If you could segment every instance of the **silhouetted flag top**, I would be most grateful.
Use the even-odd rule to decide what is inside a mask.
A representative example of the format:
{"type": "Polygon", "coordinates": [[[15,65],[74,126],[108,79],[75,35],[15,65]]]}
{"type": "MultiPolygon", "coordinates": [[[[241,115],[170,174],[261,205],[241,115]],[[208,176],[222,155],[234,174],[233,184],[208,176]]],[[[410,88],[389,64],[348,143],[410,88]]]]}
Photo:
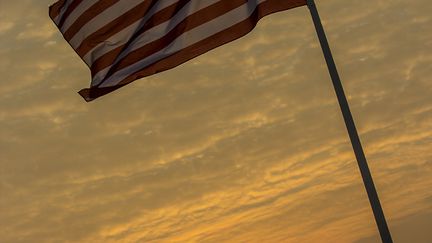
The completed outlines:
{"type": "Polygon", "coordinates": [[[251,31],[262,17],[272,13],[305,5],[307,0],[132,0],[60,0],[50,7],[49,14],[65,38],[90,69],[92,78],[90,88],[83,89],[79,92],[87,102],[104,95],[140,78],[154,74],[177,66],[212,49],[241,37],[251,31]]]}

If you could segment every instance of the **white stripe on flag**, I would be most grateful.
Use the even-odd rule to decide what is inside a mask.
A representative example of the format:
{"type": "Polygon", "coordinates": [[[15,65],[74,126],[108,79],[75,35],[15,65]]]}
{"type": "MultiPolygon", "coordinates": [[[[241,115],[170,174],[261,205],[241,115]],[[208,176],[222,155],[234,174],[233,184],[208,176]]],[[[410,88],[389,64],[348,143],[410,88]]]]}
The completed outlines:
{"type": "Polygon", "coordinates": [[[173,4],[179,0],[166,0],[164,1],[160,1],[154,6],[148,12],[145,16],[116,34],[107,39],[104,42],[100,43],[87,53],[83,58],[86,63],[90,65],[92,63],[103,55],[116,48],[120,46],[125,44],[132,37],[136,30],[143,26],[149,18],[150,18],[155,14],[165,8],[173,4]]]}
{"type": "Polygon", "coordinates": [[[86,37],[105,26],[108,22],[109,23],[133,8],[138,4],[142,3],[142,0],[131,0],[127,1],[120,1],[115,4],[111,6],[95,17],[87,23],[73,36],[69,42],[74,48],[78,48],[86,37]]]}
{"type": "Polygon", "coordinates": [[[63,33],[67,31],[76,20],[87,10],[96,3],[99,1],[97,0],[84,0],[78,5],[66,19],[61,29],[61,30],[63,33]]]}
{"type": "Polygon", "coordinates": [[[62,17],[71,3],[74,1],[72,0],[66,0],[63,7],[62,7],[60,12],[58,16],[54,19],[54,21],[57,25],[59,24],[62,17]]]}

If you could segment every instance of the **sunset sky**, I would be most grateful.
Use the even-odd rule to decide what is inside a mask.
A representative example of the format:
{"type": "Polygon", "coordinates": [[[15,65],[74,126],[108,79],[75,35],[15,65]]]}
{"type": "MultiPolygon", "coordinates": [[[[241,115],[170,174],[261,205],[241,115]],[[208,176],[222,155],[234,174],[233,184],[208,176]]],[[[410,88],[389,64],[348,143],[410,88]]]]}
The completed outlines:
{"type": "MultiPolygon", "coordinates": [[[[55,0],[0,0],[0,242],[254,242],[308,242],[367,243],[380,242],[378,233],[308,9],[302,7],[264,17],[254,31],[245,37],[216,49],[174,69],[140,80],[87,104],[76,92],[90,85],[90,71],[63,38],[48,16],[48,8],[55,0]]],[[[316,0],[376,185],[395,243],[432,243],[432,7],[430,0],[316,0]]]]}

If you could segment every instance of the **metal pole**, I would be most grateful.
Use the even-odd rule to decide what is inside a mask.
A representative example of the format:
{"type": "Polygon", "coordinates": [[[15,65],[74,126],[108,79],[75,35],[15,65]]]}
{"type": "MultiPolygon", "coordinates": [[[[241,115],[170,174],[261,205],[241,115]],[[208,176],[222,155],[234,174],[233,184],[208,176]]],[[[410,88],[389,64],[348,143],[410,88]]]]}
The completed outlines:
{"type": "Polygon", "coordinates": [[[317,9],[313,0],[307,0],[307,4],[311,14],[327,65],[344,119],[358,164],[362,177],[374,215],[377,226],[383,243],[393,243],[387,224],[373,181],[363,150],[347,100],[338,73],[325,33],[317,9]]]}

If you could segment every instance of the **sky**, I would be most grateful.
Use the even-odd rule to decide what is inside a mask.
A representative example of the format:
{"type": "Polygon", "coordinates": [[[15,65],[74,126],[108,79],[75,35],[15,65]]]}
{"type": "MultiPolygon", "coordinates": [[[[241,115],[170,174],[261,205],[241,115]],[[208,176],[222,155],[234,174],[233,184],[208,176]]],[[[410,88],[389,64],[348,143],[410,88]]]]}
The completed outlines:
{"type": "MultiPolygon", "coordinates": [[[[48,7],[54,0],[0,0],[0,242],[318,242],[365,243],[380,242],[373,216],[307,7],[302,7],[268,16],[248,36],[214,50],[174,69],[138,81],[90,103],[86,103],[76,92],[89,86],[90,74],[86,66],[63,39],[48,16],[48,7]]],[[[432,5],[429,0],[316,0],[340,74],[394,241],[424,243],[432,241],[432,59],[432,5]]]]}

